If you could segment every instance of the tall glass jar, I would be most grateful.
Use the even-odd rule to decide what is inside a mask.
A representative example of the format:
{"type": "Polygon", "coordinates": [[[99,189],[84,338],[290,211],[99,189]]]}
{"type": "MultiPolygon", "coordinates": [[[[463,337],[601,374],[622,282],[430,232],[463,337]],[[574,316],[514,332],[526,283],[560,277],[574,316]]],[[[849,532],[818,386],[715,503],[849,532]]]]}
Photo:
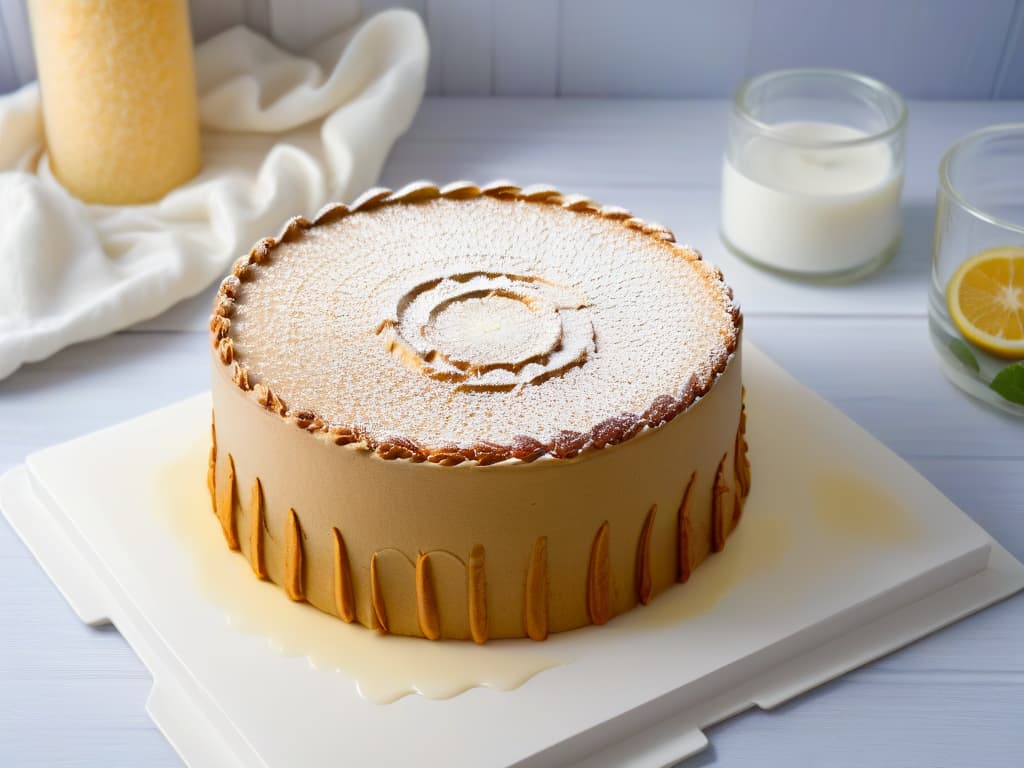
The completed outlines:
{"type": "Polygon", "coordinates": [[[48,159],[53,174],[70,192],[86,202],[108,204],[144,203],[157,199],[198,172],[201,163],[196,88],[187,0],[28,0],[41,91],[48,159]]]}
{"type": "Polygon", "coordinates": [[[721,231],[725,243],[738,254],[758,265],[796,276],[851,280],[872,271],[896,251],[901,233],[900,195],[903,177],[906,106],[899,94],[879,81],[845,70],[798,69],[766,73],[743,84],[736,93],[730,117],[722,176],[721,231]]]}

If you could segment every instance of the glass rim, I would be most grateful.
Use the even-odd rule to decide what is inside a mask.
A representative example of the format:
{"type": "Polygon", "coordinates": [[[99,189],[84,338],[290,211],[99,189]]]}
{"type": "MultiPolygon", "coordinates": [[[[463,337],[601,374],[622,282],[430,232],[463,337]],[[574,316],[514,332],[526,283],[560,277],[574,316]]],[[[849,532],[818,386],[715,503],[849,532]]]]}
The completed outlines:
{"type": "Polygon", "coordinates": [[[849,70],[834,68],[793,68],[772,71],[747,79],[737,89],[733,98],[733,114],[757,129],[762,134],[779,142],[802,147],[823,149],[856,147],[884,140],[901,132],[906,125],[908,113],[906,102],[896,90],[877,79],[849,70]],[[772,81],[806,76],[838,80],[861,85],[895,105],[897,112],[895,120],[884,129],[856,138],[840,140],[807,140],[795,139],[771,124],[754,117],[745,105],[747,96],[752,89],[772,81]]]}
{"type": "Polygon", "coordinates": [[[1004,229],[1024,235],[1024,224],[1011,222],[986,212],[966,198],[953,182],[950,176],[950,167],[956,155],[969,146],[996,135],[1018,135],[1024,139],[1024,122],[1005,123],[988,126],[969,133],[957,140],[945,153],[940,163],[939,170],[940,189],[963,209],[979,219],[1004,229]]]}

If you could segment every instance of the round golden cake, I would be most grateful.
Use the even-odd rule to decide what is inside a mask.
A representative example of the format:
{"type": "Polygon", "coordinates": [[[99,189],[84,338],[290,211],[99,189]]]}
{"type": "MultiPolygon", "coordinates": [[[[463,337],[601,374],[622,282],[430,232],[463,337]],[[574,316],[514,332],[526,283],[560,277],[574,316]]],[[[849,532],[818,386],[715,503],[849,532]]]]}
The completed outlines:
{"type": "Polygon", "coordinates": [[[564,196],[552,188],[457,183],[441,188],[421,182],[396,191],[373,189],[351,205],[329,205],[312,220],[292,219],[279,237],[261,240],[222,283],[211,320],[214,424],[208,484],[228,546],[244,553],[257,577],[280,584],[290,598],[380,631],[437,639],[534,638],[608,620],[687,578],[709,553],[721,550],[740,519],[750,480],[744,437],[740,350],[742,318],[720,273],[661,227],[581,197],[564,196]]]}

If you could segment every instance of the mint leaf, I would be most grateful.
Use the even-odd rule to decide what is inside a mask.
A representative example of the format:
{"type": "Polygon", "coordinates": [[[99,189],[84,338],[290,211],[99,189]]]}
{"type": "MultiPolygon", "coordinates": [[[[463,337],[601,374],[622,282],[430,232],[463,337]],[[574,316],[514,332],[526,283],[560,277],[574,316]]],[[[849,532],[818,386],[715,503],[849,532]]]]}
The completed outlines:
{"type": "Polygon", "coordinates": [[[975,356],[969,346],[963,340],[956,338],[952,338],[947,345],[950,351],[957,360],[967,368],[975,373],[980,373],[980,366],[975,356]]]}
{"type": "Polygon", "coordinates": [[[990,385],[991,389],[998,393],[1005,399],[1011,402],[1024,405],[1024,362],[1017,362],[1006,367],[996,375],[990,385]]]}

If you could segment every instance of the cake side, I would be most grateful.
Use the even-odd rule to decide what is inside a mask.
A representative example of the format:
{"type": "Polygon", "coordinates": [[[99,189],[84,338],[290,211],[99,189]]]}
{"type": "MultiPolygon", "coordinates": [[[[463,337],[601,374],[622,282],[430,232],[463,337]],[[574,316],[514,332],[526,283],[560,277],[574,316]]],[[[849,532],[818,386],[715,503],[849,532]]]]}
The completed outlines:
{"type": "Polygon", "coordinates": [[[392,461],[354,444],[338,447],[326,433],[300,430],[248,399],[219,364],[214,366],[213,399],[216,422],[210,472],[211,499],[229,545],[248,559],[256,576],[280,584],[292,599],[305,601],[344,620],[395,634],[477,640],[507,637],[545,638],[547,634],[603,622],[649,600],[674,583],[686,581],[708,554],[722,549],[739,520],[750,483],[743,429],[740,350],[736,351],[711,389],[681,416],[622,444],[570,458],[447,467],[426,462],[392,461]]]}

